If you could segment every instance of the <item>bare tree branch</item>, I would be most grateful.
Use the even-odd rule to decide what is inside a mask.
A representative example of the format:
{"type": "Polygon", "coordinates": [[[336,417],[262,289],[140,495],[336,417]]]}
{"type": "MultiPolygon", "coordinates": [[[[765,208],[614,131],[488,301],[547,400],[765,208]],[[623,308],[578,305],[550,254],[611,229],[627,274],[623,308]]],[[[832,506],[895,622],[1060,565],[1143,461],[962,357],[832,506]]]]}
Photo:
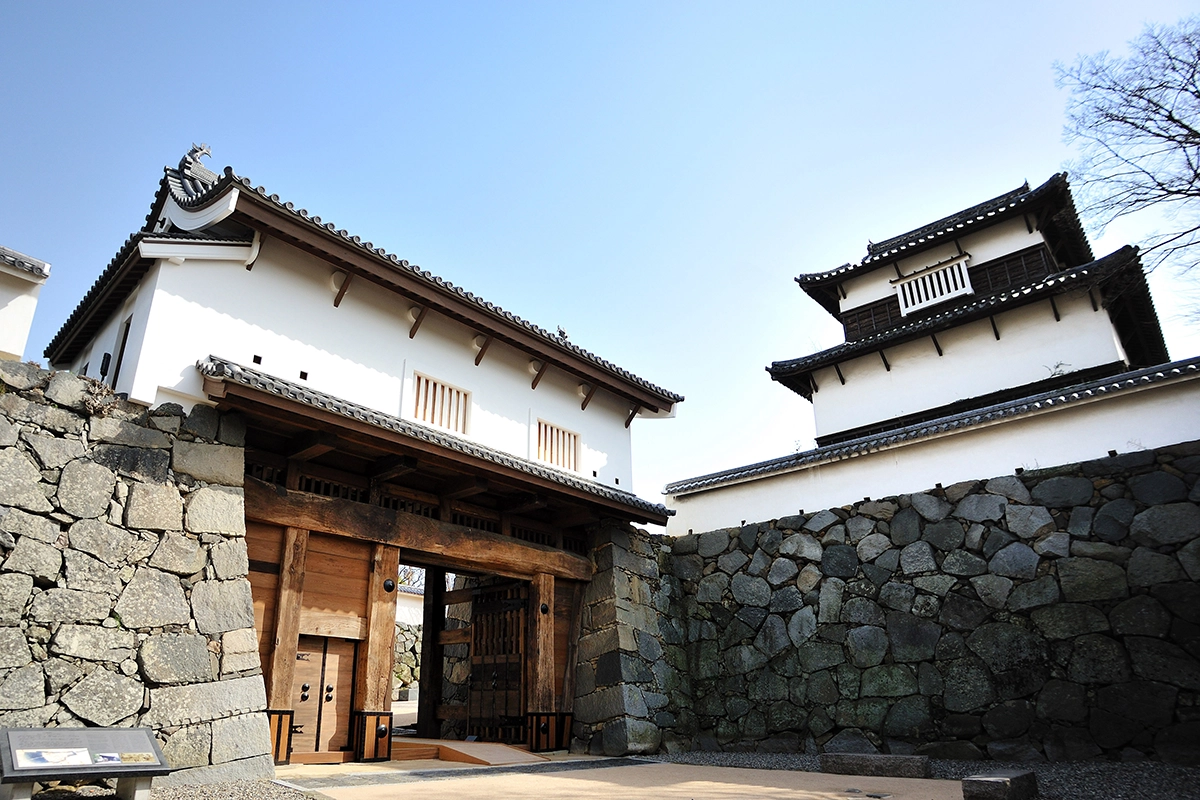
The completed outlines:
{"type": "Polygon", "coordinates": [[[1172,26],[1149,26],[1130,45],[1130,55],[1121,59],[1105,53],[1079,57],[1073,65],[1055,64],[1058,85],[1069,90],[1065,137],[1078,146],[1079,159],[1070,167],[1084,216],[1102,229],[1114,220],[1149,208],[1164,209],[1175,228],[1156,235],[1141,252],[1149,269],[1169,262],[1183,270],[1192,269],[1200,258],[1200,86],[1200,17],[1190,17],[1172,26]]]}

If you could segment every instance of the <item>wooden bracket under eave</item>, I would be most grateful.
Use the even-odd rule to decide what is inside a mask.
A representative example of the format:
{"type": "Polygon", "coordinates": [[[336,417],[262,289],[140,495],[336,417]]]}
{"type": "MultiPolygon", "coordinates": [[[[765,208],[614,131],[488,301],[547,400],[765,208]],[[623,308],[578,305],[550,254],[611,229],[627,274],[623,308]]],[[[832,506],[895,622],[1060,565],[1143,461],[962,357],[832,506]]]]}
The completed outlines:
{"type": "Polygon", "coordinates": [[[225,381],[206,377],[203,380],[203,387],[205,394],[212,398],[224,398],[226,395],[225,381]]]}
{"type": "Polygon", "coordinates": [[[345,273],[345,277],[337,293],[333,304],[335,308],[339,307],[354,277],[351,273],[345,273]]]}
{"type": "Polygon", "coordinates": [[[837,375],[841,384],[841,385],[845,385],[846,381],[841,370],[839,364],[835,363],[834,368],[837,375]]]}
{"type": "Polygon", "coordinates": [[[596,392],[597,388],[597,384],[592,384],[588,390],[581,404],[581,410],[586,410],[596,392]]]}
{"type": "Polygon", "coordinates": [[[889,363],[883,350],[881,349],[879,352],[880,357],[884,365],[887,372],[891,372],[891,367],[889,363]]]}
{"type": "Polygon", "coordinates": [[[422,305],[413,320],[413,324],[410,329],[409,338],[414,339],[428,311],[428,307],[422,305]]]}
{"type": "Polygon", "coordinates": [[[940,357],[944,356],[943,350],[935,335],[931,333],[930,337],[938,355],[940,357]]]}
{"type": "Polygon", "coordinates": [[[542,361],[535,374],[532,380],[531,387],[532,390],[536,390],[537,387],[548,369],[549,363],[546,361],[542,361]]]}
{"type": "Polygon", "coordinates": [[[1061,316],[1055,300],[1052,295],[1049,299],[1053,314],[1056,322],[1061,322],[1061,316]]]}
{"type": "Polygon", "coordinates": [[[994,315],[990,315],[989,320],[996,340],[999,341],[1001,337],[996,322],[994,315]]]}
{"type": "Polygon", "coordinates": [[[630,426],[633,420],[641,409],[640,404],[634,404],[634,405],[625,422],[624,427],[628,429],[630,426]]]}
{"type": "Polygon", "coordinates": [[[474,363],[477,367],[481,363],[494,338],[492,335],[487,335],[479,346],[479,350],[474,360],[474,363]]]}

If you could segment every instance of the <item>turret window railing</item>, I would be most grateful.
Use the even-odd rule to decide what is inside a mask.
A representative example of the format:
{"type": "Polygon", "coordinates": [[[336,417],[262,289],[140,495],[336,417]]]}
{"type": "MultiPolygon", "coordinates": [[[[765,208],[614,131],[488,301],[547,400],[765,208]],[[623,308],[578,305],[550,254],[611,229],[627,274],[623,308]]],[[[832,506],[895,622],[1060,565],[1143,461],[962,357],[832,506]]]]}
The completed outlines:
{"type": "Polygon", "coordinates": [[[968,274],[967,265],[969,254],[963,254],[947,261],[936,264],[909,275],[892,281],[895,286],[902,316],[906,316],[913,312],[960,296],[974,293],[968,274]]]}

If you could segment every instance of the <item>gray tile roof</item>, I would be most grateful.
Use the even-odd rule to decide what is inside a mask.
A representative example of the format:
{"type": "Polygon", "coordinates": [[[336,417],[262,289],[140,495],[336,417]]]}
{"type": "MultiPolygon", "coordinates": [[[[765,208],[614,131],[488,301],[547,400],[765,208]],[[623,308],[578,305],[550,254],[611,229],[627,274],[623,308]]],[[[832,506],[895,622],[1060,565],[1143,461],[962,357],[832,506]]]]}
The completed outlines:
{"type": "Polygon", "coordinates": [[[866,454],[883,448],[937,436],[950,431],[961,430],[1045,409],[1053,409],[1117,394],[1157,383],[1200,377],[1200,356],[1189,359],[1144,369],[949,416],[757,463],[670,483],[664,488],[664,494],[677,496],[740,482],[749,478],[761,478],[819,464],[832,462],[866,454]]]}
{"type": "MultiPolygon", "coordinates": [[[[1058,173],[1037,188],[1031,190],[1027,182],[1016,189],[913,230],[878,243],[869,243],[867,254],[858,264],[848,263],[828,271],[801,275],[795,279],[802,287],[844,279],[865,270],[877,267],[882,261],[901,257],[908,251],[920,250],[942,241],[950,241],[965,234],[980,224],[989,224],[1002,215],[1018,212],[1021,207],[1030,205],[1052,193],[1067,190],[1066,173],[1058,173]]],[[[1070,203],[1070,213],[1074,218],[1074,206],[1070,203]]],[[[1082,239],[1082,228],[1077,232],[1082,239]]],[[[1079,227],[1075,218],[1074,227],[1079,227]]]]}
{"type": "MultiPolygon", "coordinates": [[[[263,186],[254,186],[249,178],[239,176],[228,165],[220,176],[200,166],[198,160],[189,159],[190,153],[181,163],[179,169],[166,168],[164,182],[176,203],[185,208],[201,206],[231,186],[250,191],[256,196],[326,236],[335,236],[395,270],[406,273],[438,289],[447,291],[504,322],[520,327],[534,334],[551,346],[568,352],[595,365],[621,379],[634,384],[672,403],[684,401],[684,397],[656,385],[569,341],[566,337],[554,334],[425,270],[379,248],[316,216],[311,216],[306,209],[297,209],[293,203],[282,201],[277,194],[269,194],[263,186]]],[[[147,220],[147,226],[151,225],[161,202],[161,196],[155,203],[147,220]]]]}
{"type": "Polygon", "coordinates": [[[650,503],[634,495],[543,464],[533,462],[437,429],[377,411],[349,401],[296,384],[216,356],[210,356],[196,364],[197,369],[206,377],[233,382],[363,422],[459,453],[515,470],[658,516],[668,516],[674,513],[661,504],[650,503]]]}
{"type": "Polygon", "coordinates": [[[0,246],[0,261],[14,268],[28,273],[38,278],[47,279],[50,274],[50,264],[6,247],[0,246]]]}
{"type": "Polygon", "coordinates": [[[914,318],[909,321],[805,357],[772,363],[767,369],[773,379],[783,383],[811,400],[811,390],[806,381],[794,382],[789,379],[891,346],[979,318],[1031,303],[1043,298],[1095,285],[1125,270],[1141,270],[1136,248],[1127,246],[1103,258],[1081,266],[1061,271],[1033,283],[982,296],[970,297],[930,316],[914,318]]]}

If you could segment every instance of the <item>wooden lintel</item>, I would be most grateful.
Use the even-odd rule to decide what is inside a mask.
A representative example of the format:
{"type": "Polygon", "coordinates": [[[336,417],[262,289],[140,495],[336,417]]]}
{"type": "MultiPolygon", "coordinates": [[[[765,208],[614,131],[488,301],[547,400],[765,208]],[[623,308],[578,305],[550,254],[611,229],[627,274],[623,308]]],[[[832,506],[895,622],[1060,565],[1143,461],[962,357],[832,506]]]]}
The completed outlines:
{"type": "Polygon", "coordinates": [[[414,339],[428,312],[428,306],[421,306],[420,310],[417,315],[410,329],[409,338],[414,339]]]}
{"type": "Polygon", "coordinates": [[[465,644],[469,644],[471,640],[471,627],[464,627],[457,629],[437,632],[438,643],[442,645],[465,644]]]}
{"type": "Polygon", "coordinates": [[[543,360],[532,380],[531,389],[536,390],[536,389],[546,372],[549,366],[549,362],[543,360]]]}
{"type": "Polygon", "coordinates": [[[488,491],[489,486],[486,479],[472,476],[467,476],[449,484],[437,494],[442,502],[458,500],[477,495],[488,491]]]}
{"type": "Polygon", "coordinates": [[[314,431],[298,437],[289,443],[289,449],[288,458],[297,461],[308,461],[336,449],[338,445],[338,440],[336,436],[320,431],[314,431]]]}
{"type": "Polygon", "coordinates": [[[944,355],[943,350],[940,344],[937,339],[935,333],[930,335],[931,340],[935,347],[937,353],[940,358],[944,355]]]}
{"type": "Polygon", "coordinates": [[[879,352],[880,357],[884,365],[887,372],[890,372],[891,368],[890,364],[886,358],[885,352],[881,349],[879,352]]]}
{"type": "Polygon", "coordinates": [[[444,593],[444,603],[446,606],[472,602],[474,597],[474,589],[464,589],[446,590],[444,593]]]}
{"type": "Polygon", "coordinates": [[[628,429],[641,408],[641,406],[635,404],[631,410],[623,426],[628,429]]]}
{"type": "Polygon", "coordinates": [[[554,680],[555,676],[554,665],[555,603],[554,576],[539,572],[530,583],[529,598],[530,635],[528,644],[531,650],[528,658],[529,674],[529,713],[549,713],[554,711],[554,680]]]}
{"type": "Polygon", "coordinates": [[[536,494],[528,494],[518,498],[504,508],[505,514],[526,514],[532,511],[544,508],[547,504],[546,498],[536,494]]]}
{"type": "Polygon", "coordinates": [[[990,315],[989,320],[994,334],[995,340],[999,341],[1001,337],[997,326],[996,321],[994,316],[990,315]]]}
{"type": "Polygon", "coordinates": [[[269,709],[292,709],[293,680],[300,629],[301,603],[309,534],[308,530],[291,527],[285,528],[276,600],[276,615],[274,623],[274,638],[269,669],[267,692],[269,709]]]}
{"type": "Polygon", "coordinates": [[[356,683],[354,701],[354,710],[384,712],[391,710],[391,685],[397,597],[395,583],[399,567],[399,548],[377,543],[373,550],[368,586],[366,632],[366,643],[358,648],[358,663],[355,672],[356,683]],[[393,582],[392,591],[388,591],[383,584],[389,579],[393,582]]]}
{"type": "Polygon", "coordinates": [[[846,381],[841,370],[839,364],[835,363],[834,365],[835,371],[840,381],[841,385],[845,385],[846,381]]]}
{"type": "Polygon", "coordinates": [[[1050,296],[1049,299],[1052,311],[1056,322],[1061,321],[1061,316],[1055,300],[1053,296],[1050,296]]]}
{"type": "Polygon", "coordinates": [[[539,571],[574,580],[589,581],[594,570],[590,560],[572,553],[400,511],[297,491],[289,491],[248,476],[244,482],[246,518],[278,525],[290,525],[400,547],[406,563],[411,560],[471,572],[487,572],[527,580],[539,571]]]}
{"type": "Polygon", "coordinates": [[[586,410],[597,390],[597,385],[592,384],[586,394],[581,405],[581,410],[586,410]]]}
{"type": "Polygon", "coordinates": [[[487,335],[481,346],[480,344],[479,351],[474,359],[474,363],[477,367],[482,361],[493,340],[494,336],[487,335]]]}
{"type": "Polygon", "coordinates": [[[385,482],[415,471],[418,467],[418,459],[411,456],[397,456],[382,457],[373,463],[371,469],[371,480],[381,482],[385,482]]]}
{"type": "Polygon", "coordinates": [[[339,307],[354,277],[351,273],[344,273],[345,277],[337,293],[333,304],[335,308],[339,307]]]}

